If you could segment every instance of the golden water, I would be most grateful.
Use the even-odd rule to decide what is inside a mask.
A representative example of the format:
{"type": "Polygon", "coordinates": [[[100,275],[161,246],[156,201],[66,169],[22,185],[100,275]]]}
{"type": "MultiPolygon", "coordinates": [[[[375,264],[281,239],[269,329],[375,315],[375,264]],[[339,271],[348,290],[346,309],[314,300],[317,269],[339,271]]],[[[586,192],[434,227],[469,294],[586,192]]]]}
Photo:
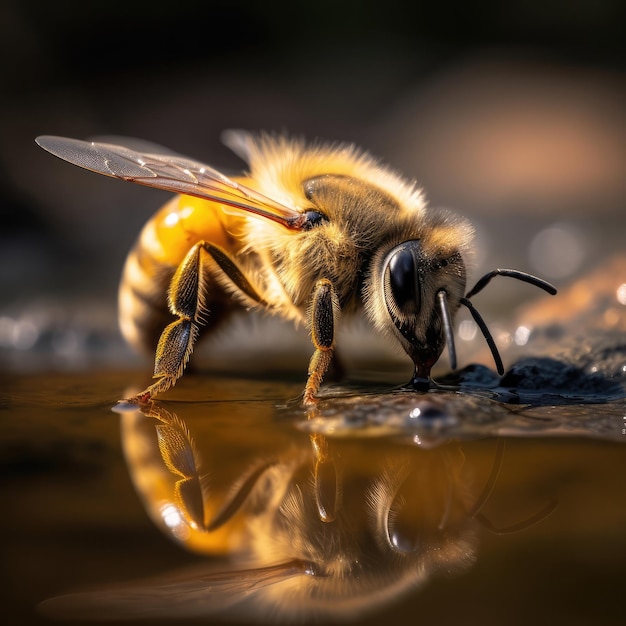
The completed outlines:
{"type": "Polygon", "coordinates": [[[12,624],[47,623],[48,616],[88,623],[97,617],[123,621],[141,615],[150,623],[179,624],[184,617],[206,623],[303,620],[327,623],[346,618],[373,624],[385,619],[400,623],[552,624],[620,623],[623,612],[623,577],[626,570],[626,454],[623,403],[578,405],[578,416],[597,426],[565,432],[556,416],[569,408],[534,407],[529,415],[504,418],[515,406],[452,391],[374,393],[365,383],[328,388],[317,417],[298,408],[301,379],[201,373],[185,377],[167,399],[141,411],[114,404],[133,384],[143,385],[142,375],[124,371],[6,377],[2,399],[3,603],[12,624]],[[509,424],[502,437],[473,412],[490,405],[494,424],[509,424]],[[387,429],[370,419],[387,406],[387,429]]]}

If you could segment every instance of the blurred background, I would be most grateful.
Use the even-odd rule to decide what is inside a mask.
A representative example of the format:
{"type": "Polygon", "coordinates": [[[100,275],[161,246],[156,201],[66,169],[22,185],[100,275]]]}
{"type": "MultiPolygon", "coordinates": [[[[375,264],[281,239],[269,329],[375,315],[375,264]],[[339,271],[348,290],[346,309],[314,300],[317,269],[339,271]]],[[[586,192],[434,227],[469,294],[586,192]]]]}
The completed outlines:
{"type": "MultiPolygon", "coordinates": [[[[114,133],[149,139],[228,171],[238,171],[242,163],[219,142],[222,129],[281,130],[311,138],[356,142],[422,185],[432,206],[445,206],[468,216],[476,225],[478,239],[473,278],[494,267],[515,266],[564,284],[623,246],[626,188],[626,86],[623,39],[625,4],[617,0],[535,0],[449,4],[417,2],[273,2],[189,0],[183,3],[125,2],[83,3],[3,0],[0,10],[1,97],[0,102],[0,212],[0,356],[6,367],[79,366],[88,352],[104,362],[126,353],[115,328],[116,285],[125,255],[144,222],[169,195],[87,173],[51,157],[33,143],[38,134],[55,134],[81,138],[114,133]]],[[[483,311],[529,296],[514,281],[506,281],[480,295],[483,311]]]]}

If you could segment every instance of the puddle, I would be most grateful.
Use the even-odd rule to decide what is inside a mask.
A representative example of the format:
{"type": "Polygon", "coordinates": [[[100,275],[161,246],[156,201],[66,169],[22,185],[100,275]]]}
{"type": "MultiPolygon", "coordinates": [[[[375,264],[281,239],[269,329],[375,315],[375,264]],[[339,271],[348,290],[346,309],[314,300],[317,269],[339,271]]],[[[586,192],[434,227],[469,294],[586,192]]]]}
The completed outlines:
{"type": "MultiPolygon", "coordinates": [[[[306,412],[297,405],[303,378],[295,373],[268,376],[201,372],[186,376],[167,397],[140,410],[114,402],[145,382],[143,372],[114,370],[4,376],[0,397],[3,431],[0,458],[2,464],[3,610],[21,624],[103,620],[172,623],[335,622],[344,619],[371,625],[386,619],[399,623],[468,623],[485,624],[620,623],[623,616],[623,577],[626,572],[626,504],[623,469],[626,465],[626,353],[624,307],[607,323],[607,301],[598,296],[556,328],[532,309],[519,318],[534,322],[528,343],[502,352],[509,367],[501,378],[477,352],[477,364],[438,378],[428,391],[419,393],[385,384],[391,372],[355,372],[347,384],[326,384],[317,408],[306,412]]],[[[605,293],[614,292],[615,274],[605,293]]]]}

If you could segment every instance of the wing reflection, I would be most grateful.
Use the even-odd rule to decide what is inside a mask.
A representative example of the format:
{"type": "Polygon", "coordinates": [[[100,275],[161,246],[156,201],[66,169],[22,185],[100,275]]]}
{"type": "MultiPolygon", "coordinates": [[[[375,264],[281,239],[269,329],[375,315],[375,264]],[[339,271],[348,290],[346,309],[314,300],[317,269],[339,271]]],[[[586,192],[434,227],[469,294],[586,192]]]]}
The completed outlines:
{"type": "Polygon", "coordinates": [[[288,427],[275,429],[271,437],[245,427],[234,437],[231,421],[228,428],[206,415],[194,416],[192,429],[184,419],[154,403],[141,412],[137,410],[121,414],[121,433],[130,474],[152,520],[172,539],[187,549],[208,556],[205,566],[123,586],[55,598],[43,604],[47,612],[66,618],[86,619],[179,618],[209,615],[228,610],[248,619],[286,619],[318,617],[351,617],[382,605],[419,586],[439,570],[460,571],[474,560],[481,510],[497,478],[497,466],[481,495],[469,483],[465,455],[458,444],[446,444],[431,450],[389,444],[382,440],[329,440],[318,434],[306,435],[288,427]]]}

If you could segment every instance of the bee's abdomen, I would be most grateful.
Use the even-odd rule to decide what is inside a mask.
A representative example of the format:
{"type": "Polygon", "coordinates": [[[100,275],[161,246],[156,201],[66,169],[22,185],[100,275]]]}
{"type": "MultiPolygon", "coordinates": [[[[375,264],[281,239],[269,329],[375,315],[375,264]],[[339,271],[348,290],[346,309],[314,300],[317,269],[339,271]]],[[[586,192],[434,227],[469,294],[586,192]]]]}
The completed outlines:
{"type": "Polygon", "coordinates": [[[168,309],[167,292],[175,267],[154,260],[142,244],[143,232],[136,245],[129,254],[124,266],[119,289],[118,309],[120,330],[126,341],[136,349],[145,352],[154,352],[161,332],[174,318],[168,309]]]}
{"type": "MultiPolygon", "coordinates": [[[[227,247],[228,243],[219,213],[205,201],[184,196],[175,196],[143,228],[135,245],[127,257],[120,282],[118,311],[120,329],[127,342],[140,351],[154,353],[160,336],[167,325],[176,319],[168,308],[168,290],[174,273],[191,248],[200,241],[208,241],[227,247]]],[[[207,278],[203,288],[203,303],[209,314],[203,329],[212,328],[236,305],[211,278],[207,278]]]]}

